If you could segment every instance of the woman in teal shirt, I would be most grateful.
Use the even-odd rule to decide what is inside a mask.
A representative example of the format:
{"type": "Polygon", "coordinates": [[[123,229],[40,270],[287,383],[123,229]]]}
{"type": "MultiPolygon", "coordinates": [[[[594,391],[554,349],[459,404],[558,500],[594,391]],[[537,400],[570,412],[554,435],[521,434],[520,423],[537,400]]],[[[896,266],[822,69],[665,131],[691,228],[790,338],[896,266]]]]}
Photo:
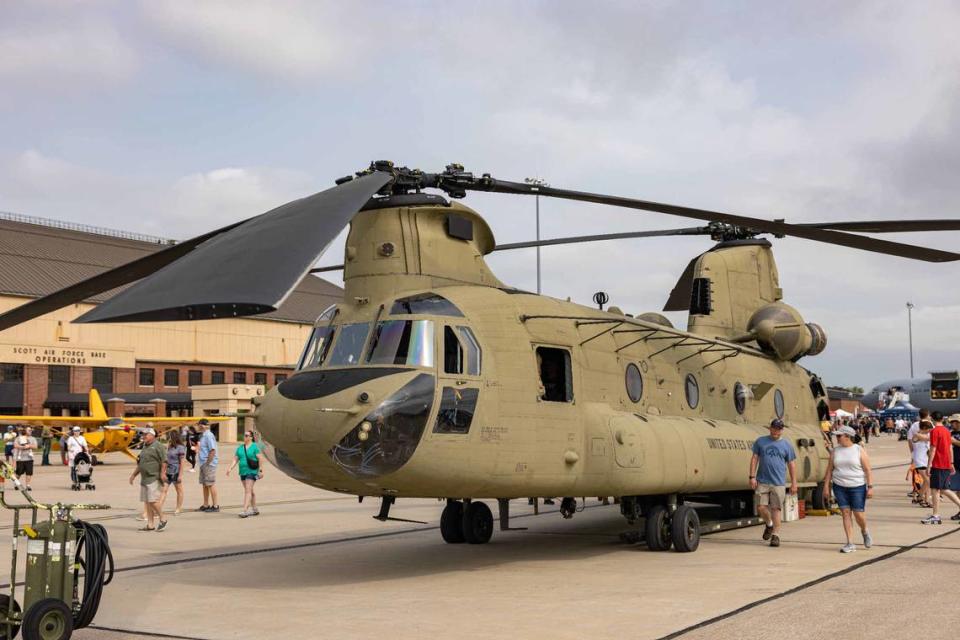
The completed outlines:
{"type": "Polygon", "coordinates": [[[236,448],[234,462],[227,471],[227,477],[238,464],[240,477],[244,488],[244,497],[243,510],[238,516],[242,518],[259,515],[259,510],[257,509],[254,488],[255,482],[262,477],[264,460],[261,446],[254,441],[254,433],[246,430],[243,443],[236,448]]]}

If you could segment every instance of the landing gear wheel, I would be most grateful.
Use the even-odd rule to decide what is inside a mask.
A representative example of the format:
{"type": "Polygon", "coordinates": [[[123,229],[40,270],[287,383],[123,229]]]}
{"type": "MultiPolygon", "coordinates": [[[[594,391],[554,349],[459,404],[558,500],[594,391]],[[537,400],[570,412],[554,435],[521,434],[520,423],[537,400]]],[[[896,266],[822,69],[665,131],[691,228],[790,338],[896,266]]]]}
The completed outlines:
{"type": "Polygon", "coordinates": [[[471,544],[483,544],[488,542],[491,538],[493,531],[493,517],[491,511],[487,505],[481,502],[471,502],[464,510],[462,522],[464,539],[471,544]]]}
{"type": "Polygon", "coordinates": [[[825,490],[824,483],[820,481],[814,488],[811,495],[811,508],[814,510],[824,510],[829,509],[830,505],[827,499],[825,490]]]}
{"type": "Polygon", "coordinates": [[[453,544],[463,543],[465,540],[463,526],[463,503],[458,501],[449,501],[443,510],[441,517],[441,524],[440,526],[442,538],[446,543],[453,544]]]}
{"type": "Polygon", "coordinates": [[[667,508],[662,505],[655,505],[649,509],[646,515],[645,530],[645,537],[648,548],[652,551],[666,551],[670,549],[672,542],[670,520],[667,508]]]}
{"type": "Polygon", "coordinates": [[[700,524],[699,517],[695,509],[686,505],[681,505],[675,511],[671,520],[671,537],[675,550],[679,552],[692,552],[697,550],[700,540],[700,524]]]}
{"type": "MultiPolygon", "coordinates": [[[[7,625],[0,623],[0,640],[13,640],[19,634],[20,624],[15,624],[7,625]]],[[[10,599],[8,595],[0,595],[0,616],[5,617],[9,610],[10,599]]],[[[13,605],[12,612],[16,614],[20,613],[21,609],[17,601],[13,599],[13,605]]]]}
{"type": "Polygon", "coordinates": [[[73,619],[71,610],[64,602],[55,598],[46,598],[35,602],[26,613],[23,620],[22,629],[24,640],[66,640],[71,637],[73,629],[73,619]]]}

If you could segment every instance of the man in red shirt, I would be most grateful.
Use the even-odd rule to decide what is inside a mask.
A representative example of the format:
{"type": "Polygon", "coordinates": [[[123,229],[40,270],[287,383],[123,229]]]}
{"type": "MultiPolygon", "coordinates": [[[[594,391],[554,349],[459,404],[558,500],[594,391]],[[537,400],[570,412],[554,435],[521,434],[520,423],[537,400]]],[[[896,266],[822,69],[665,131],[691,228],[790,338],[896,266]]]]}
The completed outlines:
{"type": "Polygon", "coordinates": [[[943,495],[960,507],[960,499],[950,488],[950,477],[954,474],[953,455],[950,432],[942,423],[942,414],[934,412],[932,416],[936,424],[929,437],[930,443],[929,455],[930,465],[930,480],[933,510],[931,515],[921,521],[924,524],[942,524],[939,512],[940,501],[943,495]]]}

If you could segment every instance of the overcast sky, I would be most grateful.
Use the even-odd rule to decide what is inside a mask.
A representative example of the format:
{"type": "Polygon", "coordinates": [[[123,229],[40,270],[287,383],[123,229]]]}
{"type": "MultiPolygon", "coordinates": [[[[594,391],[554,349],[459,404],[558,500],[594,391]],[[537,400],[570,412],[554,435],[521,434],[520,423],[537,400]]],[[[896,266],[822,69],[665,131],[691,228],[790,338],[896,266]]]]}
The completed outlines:
{"type": "MultiPolygon", "coordinates": [[[[382,158],[434,172],[453,160],[507,180],[541,175],[553,185],[795,221],[960,217],[960,37],[960,5],[955,2],[530,2],[210,2],[3,1],[0,13],[0,209],[182,239],[328,187],[334,179],[382,158]]],[[[801,361],[831,384],[868,386],[909,373],[905,301],[912,300],[916,372],[960,366],[960,297],[957,264],[933,265],[786,238],[775,242],[785,300],[825,327],[831,341],[825,354],[801,361]]],[[[591,293],[602,289],[626,312],[658,310],[689,259],[711,245],[705,237],[627,241],[544,249],[544,293],[590,304],[591,293]]],[[[691,226],[687,219],[543,200],[543,237],[691,226]]],[[[489,220],[499,242],[527,240],[535,235],[532,199],[480,193],[466,200],[489,220]]],[[[520,288],[536,288],[533,250],[492,255],[489,263],[501,279],[520,288]]],[[[886,236],[960,252],[960,233],[886,236]]],[[[321,262],[341,262],[342,240],[321,262]]]]}

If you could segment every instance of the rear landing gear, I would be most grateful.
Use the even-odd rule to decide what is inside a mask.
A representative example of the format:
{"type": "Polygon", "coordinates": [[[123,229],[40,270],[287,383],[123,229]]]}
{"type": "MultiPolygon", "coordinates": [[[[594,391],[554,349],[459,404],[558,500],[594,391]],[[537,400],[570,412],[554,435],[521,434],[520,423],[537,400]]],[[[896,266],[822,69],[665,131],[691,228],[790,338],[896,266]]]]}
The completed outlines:
{"type": "Polygon", "coordinates": [[[656,505],[650,508],[646,516],[645,529],[645,538],[648,548],[652,551],[666,551],[670,549],[672,542],[670,517],[666,506],[660,505],[656,505]]]}
{"type": "Polygon", "coordinates": [[[488,506],[482,502],[469,502],[465,504],[456,500],[448,500],[441,516],[441,535],[444,541],[450,544],[454,544],[466,542],[470,544],[483,544],[488,542],[492,536],[494,524],[492,513],[488,506]]]}
{"type": "Polygon", "coordinates": [[[680,504],[671,512],[668,506],[660,504],[656,504],[648,507],[645,514],[644,536],[646,544],[651,551],[667,551],[672,547],[679,552],[692,552],[697,550],[700,540],[700,521],[697,511],[692,507],[680,504]]]}

